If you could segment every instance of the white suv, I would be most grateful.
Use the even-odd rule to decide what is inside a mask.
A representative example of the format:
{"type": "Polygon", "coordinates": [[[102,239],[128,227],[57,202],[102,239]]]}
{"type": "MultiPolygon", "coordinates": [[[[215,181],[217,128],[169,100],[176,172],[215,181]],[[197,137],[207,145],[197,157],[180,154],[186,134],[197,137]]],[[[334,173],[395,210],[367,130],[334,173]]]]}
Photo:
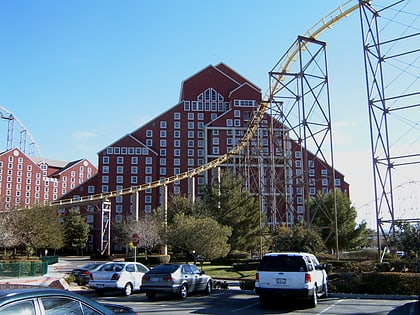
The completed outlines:
{"type": "Polygon", "coordinates": [[[257,269],[255,287],[256,292],[259,296],[260,304],[263,306],[272,300],[281,297],[301,297],[309,299],[311,307],[315,307],[318,302],[318,297],[328,297],[328,281],[327,274],[324,268],[313,254],[296,252],[281,252],[279,253],[271,253],[264,255],[257,269]]]}

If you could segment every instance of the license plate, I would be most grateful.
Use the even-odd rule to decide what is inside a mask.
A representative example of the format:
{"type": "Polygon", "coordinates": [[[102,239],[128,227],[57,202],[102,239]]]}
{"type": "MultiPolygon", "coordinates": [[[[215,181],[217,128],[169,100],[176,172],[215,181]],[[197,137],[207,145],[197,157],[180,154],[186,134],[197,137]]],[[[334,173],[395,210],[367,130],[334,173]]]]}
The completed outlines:
{"type": "Polygon", "coordinates": [[[277,284],[280,285],[285,285],[286,283],[286,278],[277,278],[276,281],[277,284]]]}
{"type": "Polygon", "coordinates": [[[154,282],[158,281],[161,279],[158,277],[152,277],[150,280],[154,282]]]}
{"type": "Polygon", "coordinates": [[[99,288],[103,288],[105,286],[102,284],[97,284],[98,289],[99,288]]]}

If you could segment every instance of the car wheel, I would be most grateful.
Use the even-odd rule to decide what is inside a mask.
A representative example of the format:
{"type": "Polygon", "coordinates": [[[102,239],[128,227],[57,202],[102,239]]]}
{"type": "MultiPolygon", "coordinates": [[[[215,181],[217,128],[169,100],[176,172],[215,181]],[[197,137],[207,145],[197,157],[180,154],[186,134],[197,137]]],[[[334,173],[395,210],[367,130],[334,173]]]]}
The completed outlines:
{"type": "Polygon", "coordinates": [[[132,294],[133,292],[133,287],[131,283],[127,283],[124,288],[123,293],[126,296],[128,296],[132,294]]]}
{"type": "Polygon", "coordinates": [[[208,294],[210,294],[212,291],[212,281],[209,280],[206,285],[205,289],[205,293],[208,294]]]}
{"type": "Polygon", "coordinates": [[[152,299],[157,295],[153,292],[146,292],[146,296],[148,299],[152,299]]]}
{"type": "Polygon", "coordinates": [[[179,296],[181,299],[185,299],[187,297],[188,293],[188,288],[186,284],[182,284],[179,291],[179,296]]]}
{"type": "Polygon", "coordinates": [[[318,302],[317,289],[318,288],[314,287],[313,294],[310,299],[310,307],[314,307],[313,308],[317,306],[318,302]]]}
{"type": "Polygon", "coordinates": [[[268,300],[267,297],[263,296],[264,295],[259,295],[259,300],[260,306],[264,308],[265,306],[266,308],[268,304],[268,300]]]}
{"type": "Polygon", "coordinates": [[[104,295],[104,290],[98,289],[95,290],[97,296],[99,297],[104,295]]]}

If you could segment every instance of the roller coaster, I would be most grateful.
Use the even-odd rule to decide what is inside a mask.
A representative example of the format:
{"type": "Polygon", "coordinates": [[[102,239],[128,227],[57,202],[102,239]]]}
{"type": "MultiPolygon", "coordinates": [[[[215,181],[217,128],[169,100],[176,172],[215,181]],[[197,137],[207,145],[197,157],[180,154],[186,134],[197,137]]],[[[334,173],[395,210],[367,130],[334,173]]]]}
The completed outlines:
{"type": "MultiPolygon", "coordinates": [[[[274,116],[305,146],[311,142],[317,155],[334,168],[332,145],[330,110],[328,86],[323,89],[328,91],[324,100],[320,99],[319,87],[327,84],[326,63],[319,64],[317,58],[325,60],[325,44],[319,40],[320,35],[338,22],[358,10],[360,14],[364,56],[367,98],[371,135],[371,150],[374,173],[375,207],[378,236],[378,249],[382,248],[381,239],[387,243],[395,232],[396,220],[394,210],[392,187],[392,172],[398,166],[420,164],[419,153],[392,155],[390,149],[391,145],[388,131],[390,114],[399,111],[418,110],[420,90],[413,82],[405,91],[392,91],[391,97],[384,95],[389,86],[385,78],[384,63],[403,56],[415,56],[407,64],[407,68],[418,60],[419,48],[414,45],[405,51],[385,56],[381,50],[386,46],[397,46],[400,42],[409,40],[415,43],[420,35],[415,27],[416,32],[395,34],[393,38],[383,41],[380,37],[381,31],[380,22],[381,14],[389,10],[394,10],[395,15],[404,11],[409,0],[395,1],[379,10],[373,7],[371,1],[365,0],[355,1],[351,0],[346,2],[323,18],[294,43],[270,72],[270,87],[249,122],[248,128],[239,143],[227,153],[203,165],[180,174],[140,185],[113,191],[53,202],[52,205],[62,208],[94,203],[102,203],[103,229],[103,240],[109,239],[110,228],[109,224],[110,214],[108,199],[115,197],[166,186],[172,183],[194,177],[204,172],[217,168],[245,150],[263,124],[267,112],[274,116]],[[312,94],[310,113],[316,106],[321,121],[309,121],[310,116],[295,116],[292,112],[305,112],[304,103],[297,101],[290,105],[286,104],[290,98],[287,94],[304,96],[312,94]],[[309,79],[319,75],[304,75],[308,68],[320,69],[320,82],[313,85],[308,84],[309,79]],[[299,93],[292,92],[290,87],[293,80],[299,80],[299,93]],[[309,126],[320,126],[315,130],[309,126]],[[299,70],[293,70],[297,63],[299,70]],[[304,57],[305,52],[309,55],[304,57]]],[[[418,12],[412,12],[414,16],[413,21],[418,17],[418,12]]],[[[102,251],[109,245],[104,241],[102,251]]]]}

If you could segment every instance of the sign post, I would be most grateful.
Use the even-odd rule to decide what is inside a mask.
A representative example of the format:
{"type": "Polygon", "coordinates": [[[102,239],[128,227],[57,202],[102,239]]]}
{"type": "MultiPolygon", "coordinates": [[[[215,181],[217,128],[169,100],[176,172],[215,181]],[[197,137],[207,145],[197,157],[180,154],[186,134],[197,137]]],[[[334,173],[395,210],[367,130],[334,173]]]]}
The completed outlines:
{"type": "Polygon", "coordinates": [[[137,246],[139,242],[139,235],[135,233],[132,236],[132,242],[134,246],[134,262],[136,262],[137,250],[137,246]]]}

